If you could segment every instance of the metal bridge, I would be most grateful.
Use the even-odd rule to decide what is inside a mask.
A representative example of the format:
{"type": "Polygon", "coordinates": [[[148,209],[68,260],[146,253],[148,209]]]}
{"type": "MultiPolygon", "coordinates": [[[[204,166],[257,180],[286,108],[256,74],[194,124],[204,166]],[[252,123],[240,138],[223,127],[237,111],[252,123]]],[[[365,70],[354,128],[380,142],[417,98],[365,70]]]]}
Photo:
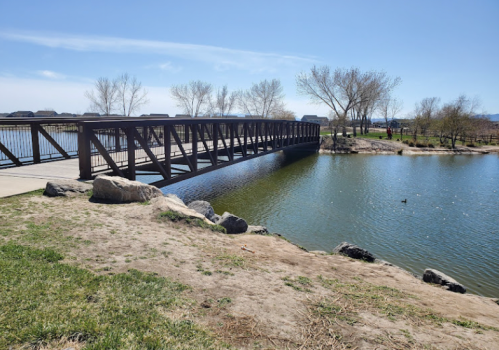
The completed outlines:
{"type": "Polygon", "coordinates": [[[63,159],[78,158],[80,178],[89,180],[100,174],[107,174],[125,177],[134,181],[138,176],[153,176],[152,184],[161,187],[236,163],[277,151],[298,147],[319,147],[320,125],[313,123],[264,119],[204,119],[200,118],[186,119],[102,117],[93,119],[59,119],[55,118],[33,119],[0,119],[0,168],[40,163],[63,159]]]}

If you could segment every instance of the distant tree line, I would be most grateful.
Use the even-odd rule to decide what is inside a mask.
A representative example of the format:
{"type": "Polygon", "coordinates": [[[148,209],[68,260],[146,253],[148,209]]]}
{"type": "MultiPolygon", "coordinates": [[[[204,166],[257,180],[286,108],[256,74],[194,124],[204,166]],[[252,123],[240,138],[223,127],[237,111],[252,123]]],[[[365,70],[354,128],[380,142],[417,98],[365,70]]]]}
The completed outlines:
{"type": "Polygon", "coordinates": [[[416,141],[418,136],[423,137],[438,136],[441,144],[445,144],[449,142],[451,147],[455,149],[456,141],[460,138],[465,139],[467,138],[486,141],[494,127],[493,123],[483,113],[479,114],[477,110],[480,106],[479,98],[470,98],[465,95],[462,95],[453,101],[440,105],[440,98],[437,97],[425,98],[417,103],[414,110],[412,122],[410,127],[413,140],[416,141]]]}
{"type": "Polygon", "coordinates": [[[237,90],[229,92],[227,85],[216,89],[211,83],[200,81],[192,81],[186,84],[173,85],[170,89],[170,95],[176,102],[178,107],[182,108],[183,112],[194,117],[206,116],[225,117],[238,112],[261,118],[288,119],[295,120],[295,114],[291,111],[285,109],[283,87],[278,79],[263,80],[258,83],[254,83],[248,90],[237,90]]]}

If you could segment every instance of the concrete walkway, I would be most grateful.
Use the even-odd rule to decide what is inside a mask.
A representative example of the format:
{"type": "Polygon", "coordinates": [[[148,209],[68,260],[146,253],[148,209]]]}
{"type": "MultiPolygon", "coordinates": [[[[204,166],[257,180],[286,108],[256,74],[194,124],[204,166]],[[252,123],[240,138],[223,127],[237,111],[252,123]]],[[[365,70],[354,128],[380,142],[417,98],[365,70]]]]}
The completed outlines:
{"type": "Polygon", "coordinates": [[[37,164],[5,169],[0,169],[0,198],[16,195],[44,188],[48,180],[61,179],[79,179],[79,159],[71,159],[66,160],[37,164]]]}

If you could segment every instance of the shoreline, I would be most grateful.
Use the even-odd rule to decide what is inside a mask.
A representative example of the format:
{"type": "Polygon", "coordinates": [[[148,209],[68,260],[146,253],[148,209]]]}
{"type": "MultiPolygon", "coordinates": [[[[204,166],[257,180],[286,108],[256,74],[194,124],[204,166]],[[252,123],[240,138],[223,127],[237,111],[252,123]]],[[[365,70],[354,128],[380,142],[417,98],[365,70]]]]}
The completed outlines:
{"type": "Polygon", "coordinates": [[[425,148],[411,147],[401,142],[384,140],[378,140],[363,138],[347,138],[339,137],[336,151],[332,149],[332,143],[331,139],[328,135],[321,144],[319,153],[340,154],[374,154],[387,155],[391,154],[400,155],[476,155],[499,154],[499,146],[484,146],[473,148],[462,146],[457,146],[456,149],[441,148],[439,147],[435,148],[423,147],[425,148]]]}
{"type": "MultiPolygon", "coordinates": [[[[3,245],[10,241],[24,246],[53,249],[65,255],[61,263],[102,276],[126,276],[135,270],[154,274],[155,278],[171,279],[190,287],[185,293],[192,301],[178,309],[162,312],[169,322],[187,321],[205,328],[218,339],[236,348],[245,349],[263,348],[268,349],[316,349],[326,345],[330,348],[385,349],[433,346],[444,349],[453,349],[457,346],[472,349],[486,349],[492,344],[499,344],[499,306],[492,299],[471,294],[456,294],[418,280],[409,272],[391,264],[368,263],[336,254],[323,255],[305,251],[285,239],[275,236],[251,234],[226,234],[195,226],[187,220],[178,221],[159,219],[159,214],[165,209],[155,202],[110,204],[91,199],[86,195],[71,197],[45,197],[39,192],[0,200],[0,211],[4,224],[4,233],[0,238],[3,245]]],[[[73,347],[78,350],[86,346],[84,341],[59,346],[54,348],[73,347]]],[[[103,299],[98,297],[89,304],[99,306],[103,299]]]]}

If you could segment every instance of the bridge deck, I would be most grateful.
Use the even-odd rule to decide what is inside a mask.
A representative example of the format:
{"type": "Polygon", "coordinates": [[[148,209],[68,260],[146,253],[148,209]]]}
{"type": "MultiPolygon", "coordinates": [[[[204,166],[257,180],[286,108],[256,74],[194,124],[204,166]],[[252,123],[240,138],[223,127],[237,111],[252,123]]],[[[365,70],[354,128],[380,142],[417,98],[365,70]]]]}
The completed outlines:
{"type": "Polygon", "coordinates": [[[39,189],[44,188],[48,180],[63,179],[79,179],[79,168],[78,159],[64,160],[19,167],[14,168],[0,169],[0,198],[7,197],[32,191],[39,189]]]}

